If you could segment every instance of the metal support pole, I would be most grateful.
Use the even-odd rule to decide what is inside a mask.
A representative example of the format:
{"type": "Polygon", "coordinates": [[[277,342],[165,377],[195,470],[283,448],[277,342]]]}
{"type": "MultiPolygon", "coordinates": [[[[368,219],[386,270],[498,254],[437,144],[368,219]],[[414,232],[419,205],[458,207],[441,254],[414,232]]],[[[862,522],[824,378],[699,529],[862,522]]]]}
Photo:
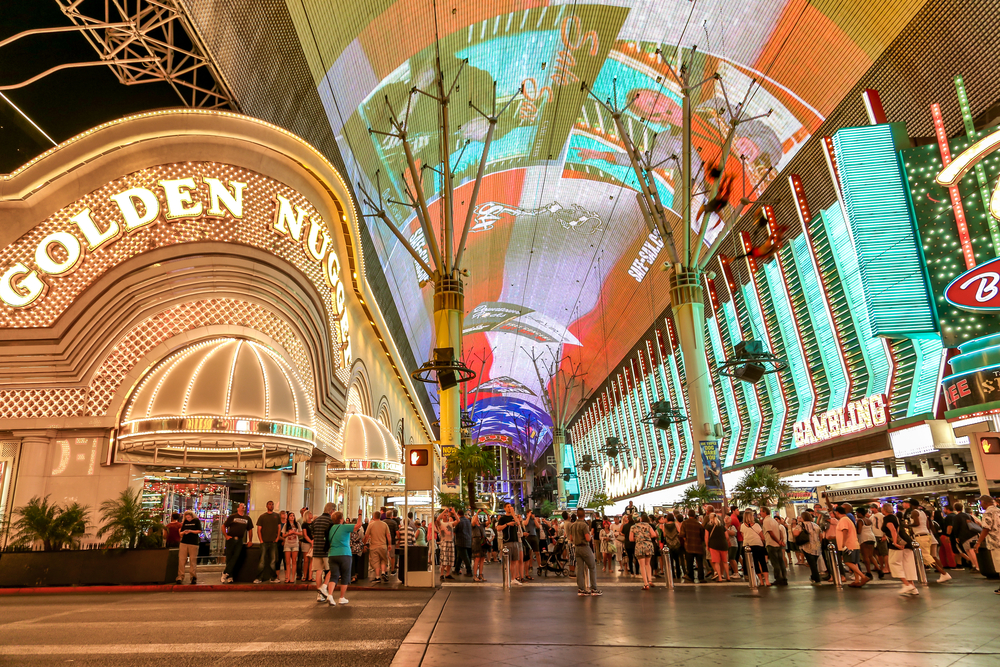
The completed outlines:
{"type": "Polygon", "coordinates": [[[502,550],[501,562],[502,576],[502,588],[505,590],[510,590],[511,586],[511,574],[510,551],[506,546],[502,550]]]}
{"type": "Polygon", "coordinates": [[[672,572],[672,558],[669,549],[662,549],[662,555],[665,572],[666,588],[669,590],[674,590],[674,580],[672,572]]]}
{"type": "Polygon", "coordinates": [[[831,543],[828,545],[829,563],[829,568],[835,587],[842,590],[843,586],[841,572],[841,566],[839,560],[836,543],[831,543]]]}
{"type": "Polygon", "coordinates": [[[911,542],[917,575],[917,579],[921,585],[928,585],[927,575],[922,556],[922,550],[919,543],[915,540],[911,542]]]}
{"type": "Polygon", "coordinates": [[[758,582],[753,560],[752,549],[750,546],[744,546],[744,568],[748,584],[751,591],[756,592],[758,589],[758,582]]]}

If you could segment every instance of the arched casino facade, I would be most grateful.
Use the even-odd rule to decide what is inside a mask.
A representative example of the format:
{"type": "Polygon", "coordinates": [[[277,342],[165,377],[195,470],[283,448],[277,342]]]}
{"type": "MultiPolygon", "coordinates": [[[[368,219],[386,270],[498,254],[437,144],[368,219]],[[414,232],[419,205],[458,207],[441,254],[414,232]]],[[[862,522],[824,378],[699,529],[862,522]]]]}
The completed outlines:
{"type": "Polygon", "coordinates": [[[244,499],[255,516],[269,499],[282,508],[320,507],[328,500],[344,503],[344,424],[350,395],[374,419],[403,424],[395,438],[428,441],[428,424],[366,281],[354,206],[343,178],[316,150],[294,135],[261,121],[231,113],[196,110],[171,110],[141,114],[103,125],[58,146],[0,180],[0,510],[4,517],[36,495],[61,503],[76,501],[94,508],[128,488],[142,488],[146,505],[167,511],[194,507],[207,519],[244,499]]]}

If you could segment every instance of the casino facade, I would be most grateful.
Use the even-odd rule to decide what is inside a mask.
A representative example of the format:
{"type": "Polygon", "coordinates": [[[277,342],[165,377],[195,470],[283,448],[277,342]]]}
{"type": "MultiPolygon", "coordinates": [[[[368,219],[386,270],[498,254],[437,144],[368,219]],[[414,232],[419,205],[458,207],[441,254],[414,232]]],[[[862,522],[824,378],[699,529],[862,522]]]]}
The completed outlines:
{"type": "Polygon", "coordinates": [[[329,499],[343,506],[355,472],[364,473],[350,500],[377,504],[399,478],[401,442],[429,441],[429,424],[370,291],[359,247],[356,208],[343,178],[320,153],[291,133],[261,121],[232,113],[184,109],[145,113],[108,123],[59,145],[0,180],[0,432],[0,511],[4,519],[34,496],[96,507],[127,489],[141,489],[144,505],[169,511],[192,508],[209,521],[244,500],[254,516],[271,499],[281,508],[321,507],[329,499]],[[344,433],[351,414],[367,422],[345,457],[344,433]],[[378,438],[378,461],[367,461],[367,437],[378,438]]]}

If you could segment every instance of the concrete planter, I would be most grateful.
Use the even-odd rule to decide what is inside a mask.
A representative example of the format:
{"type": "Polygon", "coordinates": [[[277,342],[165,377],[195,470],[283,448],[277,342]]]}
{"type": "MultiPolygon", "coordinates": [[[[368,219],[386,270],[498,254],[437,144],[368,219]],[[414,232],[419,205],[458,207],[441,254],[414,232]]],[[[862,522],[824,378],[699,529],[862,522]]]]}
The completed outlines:
{"type": "Polygon", "coordinates": [[[176,577],[178,557],[177,549],[127,549],[44,552],[10,552],[0,553],[0,587],[28,587],[145,584],[159,584],[172,583],[176,577]]]}

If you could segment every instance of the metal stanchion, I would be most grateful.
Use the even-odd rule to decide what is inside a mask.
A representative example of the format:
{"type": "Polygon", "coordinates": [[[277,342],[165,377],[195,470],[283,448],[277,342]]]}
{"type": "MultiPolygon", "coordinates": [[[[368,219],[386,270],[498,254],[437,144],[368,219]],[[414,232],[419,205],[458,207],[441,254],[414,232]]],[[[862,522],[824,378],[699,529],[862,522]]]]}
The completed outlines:
{"type": "Polygon", "coordinates": [[[502,585],[503,589],[508,590],[511,588],[511,574],[510,551],[508,548],[504,547],[502,550],[501,564],[502,572],[502,585]]]}
{"type": "Polygon", "coordinates": [[[668,549],[664,549],[661,551],[663,560],[666,584],[667,590],[674,590],[674,580],[672,572],[672,558],[668,549]]]}
{"type": "Polygon", "coordinates": [[[843,586],[840,565],[837,548],[835,543],[830,543],[828,546],[828,552],[829,558],[828,567],[834,582],[836,588],[841,589],[843,586]]]}
{"type": "Polygon", "coordinates": [[[749,546],[744,546],[744,568],[750,590],[756,592],[758,589],[758,585],[757,574],[754,567],[754,562],[752,552],[752,548],[749,546]]]}
{"type": "Polygon", "coordinates": [[[922,550],[918,541],[914,540],[911,544],[915,563],[915,567],[917,574],[917,579],[920,584],[924,585],[928,585],[927,575],[922,556],[922,550]]]}

